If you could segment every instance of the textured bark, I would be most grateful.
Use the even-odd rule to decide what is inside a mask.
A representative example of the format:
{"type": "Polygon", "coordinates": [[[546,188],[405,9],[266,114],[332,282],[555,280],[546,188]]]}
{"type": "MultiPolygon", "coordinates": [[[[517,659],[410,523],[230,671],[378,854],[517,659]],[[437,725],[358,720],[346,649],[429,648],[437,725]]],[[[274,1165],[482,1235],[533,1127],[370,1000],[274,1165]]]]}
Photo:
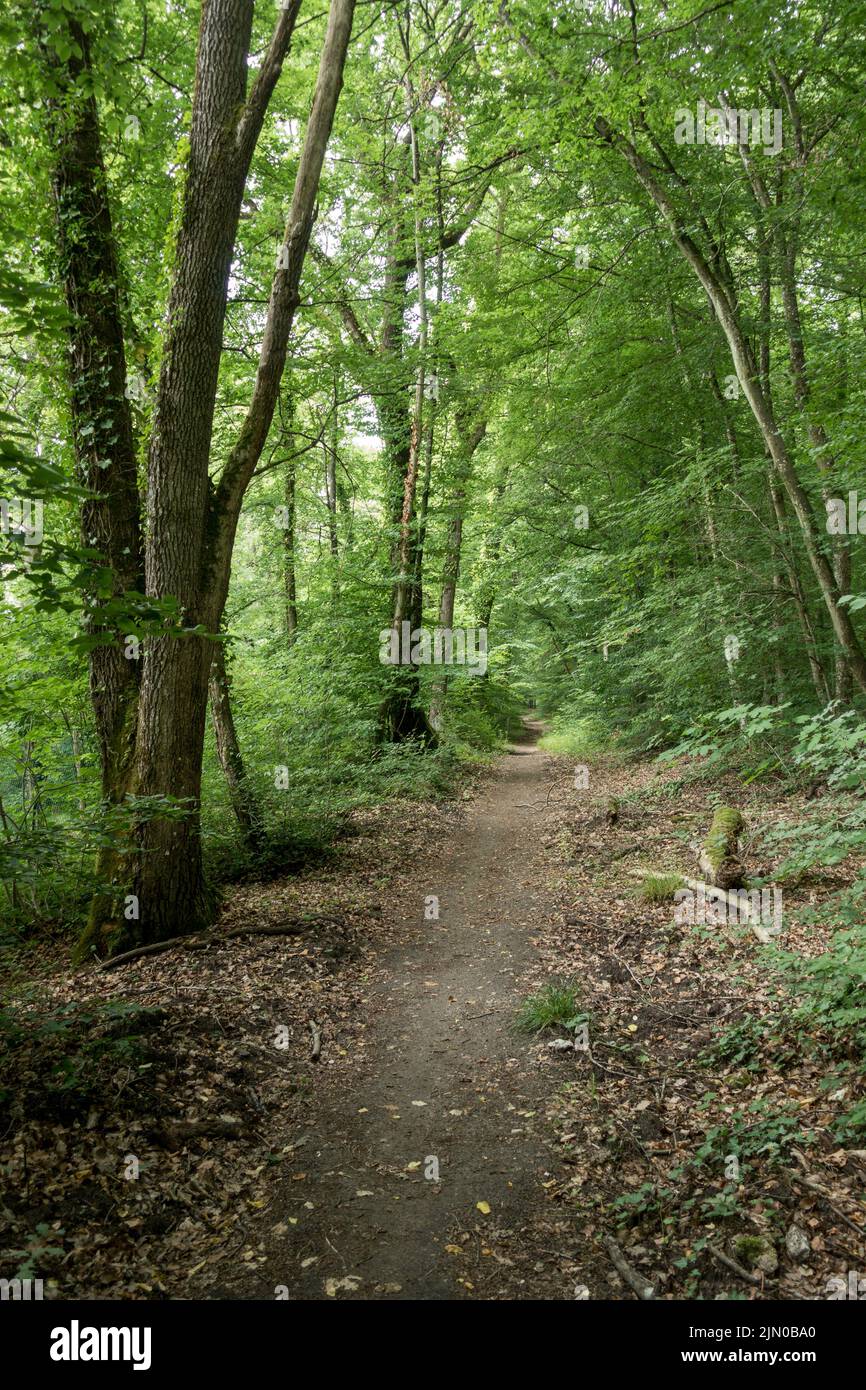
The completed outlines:
{"type": "MultiPolygon", "coordinates": [[[[148,468],[148,532],[146,574],[148,594],[178,600],[182,627],[218,631],[219,618],[208,601],[211,493],[208,469],[229,273],[247,168],[238,151],[237,112],[244,110],[252,7],[248,0],[209,0],[201,15],[187,171],[148,468]]],[[[211,907],[203,879],[199,825],[202,756],[212,643],[201,636],[171,634],[148,642],[139,713],[136,791],[143,797],[173,796],[179,804],[181,816],[155,816],[142,821],[135,884],[141,918],[112,945],[118,950],[206,926],[211,907]]]]}
{"type": "MultiPolygon", "coordinates": [[[[144,579],[135,439],[127,379],[117,251],[108,197],[97,108],[90,85],[91,67],[89,39],[75,20],[68,20],[69,36],[81,52],[63,64],[49,58],[53,78],[64,93],[49,104],[54,160],[52,187],[60,275],[69,316],[69,374],[73,440],[78,480],[92,494],[81,508],[82,544],[97,551],[111,575],[111,599],[118,600],[126,592],[144,592],[144,579]]],[[[129,788],[135,748],[135,726],[139,686],[139,663],[125,654],[125,631],[100,615],[100,602],[91,594],[90,632],[108,629],[114,641],[94,647],[89,654],[89,685],[99,752],[102,796],[108,805],[122,802],[129,788]]],[[[101,917],[113,914],[123,875],[122,845],[102,846],[96,864],[97,893],[84,947],[85,952],[101,917]]]]}
{"type": "Polygon", "coordinates": [[[274,276],[251,403],[216,488],[211,485],[208,466],[231,261],[249,163],[288,44],[298,7],[281,12],[270,48],[248,99],[245,95],[252,0],[208,0],[201,21],[187,173],[149,464],[147,575],[148,593],[178,599],[184,636],[176,633],[149,642],[140,702],[136,786],[142,796],[174,795],[184,814],[143,819],[134,881],[141,919],[112,944],[117,950],[199,929],[210,921],[212,905],[203,879],[199,827],[202,753],[213,642],[189,629],[218,632],[229,584],[232,548],[242,501],[268,436],[283,371],[322,164],[339,93],[354,8],[353,0],[332,0],[315,94],[297,174],[280,265],[274,276]]]}

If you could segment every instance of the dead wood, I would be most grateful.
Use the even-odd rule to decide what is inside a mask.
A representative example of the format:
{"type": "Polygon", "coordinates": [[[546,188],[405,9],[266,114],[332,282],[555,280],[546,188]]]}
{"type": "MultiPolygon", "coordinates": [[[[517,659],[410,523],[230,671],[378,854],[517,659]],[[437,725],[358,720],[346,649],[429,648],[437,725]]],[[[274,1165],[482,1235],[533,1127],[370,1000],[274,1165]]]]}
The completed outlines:
{"type": "Polygon", "coordinates": [[[655,1291],[654,1286],[629,1264],[618,1244],[609,1235],[602,1235],[603,1242],[614,1265],[621,1276],[629,1286],[641,1300],[651,1300],[655,1298],[655,1291]]]}
{"type": "Polygon", "coordinates": [[[237,927],[224,931],[216,931],[195,935],[174,937],[161,942],[138,947],[109,958],[100,964],[99,970],[105,972],[144,956],[159,954],[175,949],[200,950],[238,937],[252,935],[271,936],[300,935],[311,927],[324,923],[334,925],[334,919],[328,918],[307,919],[295,919],[279,924],[237,927]]]}

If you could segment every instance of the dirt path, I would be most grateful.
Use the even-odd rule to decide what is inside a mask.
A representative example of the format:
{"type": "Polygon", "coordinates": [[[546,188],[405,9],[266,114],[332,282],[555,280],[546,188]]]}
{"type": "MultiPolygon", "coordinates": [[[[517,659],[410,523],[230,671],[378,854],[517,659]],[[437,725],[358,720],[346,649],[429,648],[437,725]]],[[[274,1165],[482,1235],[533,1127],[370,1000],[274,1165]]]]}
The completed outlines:
{"type": "Polygon", "coordinates": [[[277,1230],[267,1241],[268,1258],[244,1296],[273,1298],[278,1284],[295,1300],[335,1297],[424,1299],[574,1297],[543,1249],[548,1151],[533,1125],[545,1085],[537,1046],[513,1030],[515,1011],[528,990],[541,883],[537,802],[544,803],[546,757],[534,746],[539,728],[529,724],[526,739],[508,753],[439,867],[401,906],[407,925],[423,919],[425,899],[439,897],[439,918],[414,927],[409,945],[388,955],[376,993],[378,1018],[368,1043],[366,1065],[354,1091],[324,1087],[320,1106],[296,1161],[303,1172],[269,1211],[277,1230]]]}
{"type": "MultiPolygon", "coordinates": [[[[802,1036],[788,996],[778,994],[773,965],[746,925],[689,923],[675,919],[672,901],[642,892],[650,875],[693,872],[690,844],[720,802],[742,807],[754,841],[748,872],[773,875],[761,828],[797,823],[804,800],[724,775],[689,779],[649,763],[594,762],[588,787],[576,787],[572,760],[539,752],[532,729],[461,801],[398,801],[359,810],[334,856],[306,871],[239,886],[227,899],[223,926],[305,924],[300,934],[230,938],[213,947],[141,958],[119,972],[45,970],[38,1011],[26,995],[16,1046],[6,1050],[0,1087],[16,1104],[5,1152],[4,1278],[37,1233],[51,1229],[53,1246],[38,1257],[47,1297],[150,1299],[633,1299],[609,1258],[608,1235],[663,1299],[816,1299],[863,1268],[863,1152],[849,1118],[863,1091],[826,1032],[802,1036]],[[571,980],[592,1047],[556,1050],[564,1027],[529,1038],[512,1027],[520,1003],[546,983],[571,980]],[[309,1060],[309,1019],[322,1025],[322,1062],[309,1060]],[[761,1256],[760,1276],[730,1267],[761,1256]],[[126,1180],[130,1154],[140,1161],[140,1181],[126,1180]],[[604,814],[612,795],[620,805],[614,824],[604,814]],[[425,903],[436,897],[439,918],[425,919],[425,903]],[[194,1128],[183,1143],[174,1132],[179,1122],[194,1128]]],[[[834,927],[812,913],[840,887],[835,871],[785,890],[785,950],[813,960],[829,951],[834,927]]]]}

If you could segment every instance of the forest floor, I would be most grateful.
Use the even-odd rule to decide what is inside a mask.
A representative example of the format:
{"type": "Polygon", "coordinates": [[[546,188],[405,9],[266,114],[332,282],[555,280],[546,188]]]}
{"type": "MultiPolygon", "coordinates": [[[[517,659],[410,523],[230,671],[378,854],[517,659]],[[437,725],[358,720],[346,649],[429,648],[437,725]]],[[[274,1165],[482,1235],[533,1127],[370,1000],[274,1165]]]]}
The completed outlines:
{"type": "MultiPolygon", "coordinates": [[[[588,791],[575,789],[571,761],[542,753],[530,722],[525,736],[454,801],[363,809],[331,860],[290,877],[236,887],[225,905],[224,927],[304,920],[301,935],[236,938],[202,950],[177,950],[106,972],[69,972],[50,943],[7,965],[6,994],[17,1001],[16,1028],[0,1072],[4,1171],[0,1274],[44,1277],[50,1298],[628,1299],[636,1296],[610,1259],[613,1237],[629,1268],[664,1298],[826,1298],[866,1270],[865,1151],[833,1139],[834,1124],[860,1097],[856,1080],[828,1091],[822,1053],[791,1045],[762,947],[744,926],[689,927],[674,923],[672,904],[643,902],[635,888],[649,869],[692,873],[689,837],[704,830],[719,798],[740,805],[750,826],[745,848],[757,873],[761,827],[801,815],[797,800],[723,778],[688,783],[653,764],[592,767],[588,791]],[[568,1048],[565,1027],[530,1036],[514,1028],[521,1002],[551,980],[574,981],[588,1029],[588,1049],[568,1048]],[[618,822],[608,827],[603,809],[612,794],[621,799],[618,822]],[[741,1172],[732,1179],[728,1151],[740,1154],[741,1172]],[[723,1032],[737,1025],[736,1041],[717,1049],[723,1032]],[[314,1029],[322,1041],[319,1060],[309,1058],[314,1029]]],[[[786,899],[785,947],[812,955],[825,947],[824,928],[798,925],[797,908],[822,902],[845,873],[800,883],[786,899]]]]}

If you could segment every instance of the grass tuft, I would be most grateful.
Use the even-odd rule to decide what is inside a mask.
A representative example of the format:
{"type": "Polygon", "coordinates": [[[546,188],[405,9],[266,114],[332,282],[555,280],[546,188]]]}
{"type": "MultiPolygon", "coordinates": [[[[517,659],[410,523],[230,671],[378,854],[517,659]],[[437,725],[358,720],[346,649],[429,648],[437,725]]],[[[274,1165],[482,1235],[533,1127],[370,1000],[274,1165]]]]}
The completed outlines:
{"type": "Polygon", "coordinates": [[[578,998],[575,984],[569,980],[550,984],[524,1000],[517,1018],[517,1027],[523,1032],[536,1033],[555,1026],[574,1027],[578,1021],[578,998]]]}
{"type": "Polygon", "coordinates": [[[684,886],[682,877],[674,872],[665,874],[648,874],[640,885],[639,894],[643,900],[652,903],[660,903],[672,900],[676,891],[684,886]]]}

